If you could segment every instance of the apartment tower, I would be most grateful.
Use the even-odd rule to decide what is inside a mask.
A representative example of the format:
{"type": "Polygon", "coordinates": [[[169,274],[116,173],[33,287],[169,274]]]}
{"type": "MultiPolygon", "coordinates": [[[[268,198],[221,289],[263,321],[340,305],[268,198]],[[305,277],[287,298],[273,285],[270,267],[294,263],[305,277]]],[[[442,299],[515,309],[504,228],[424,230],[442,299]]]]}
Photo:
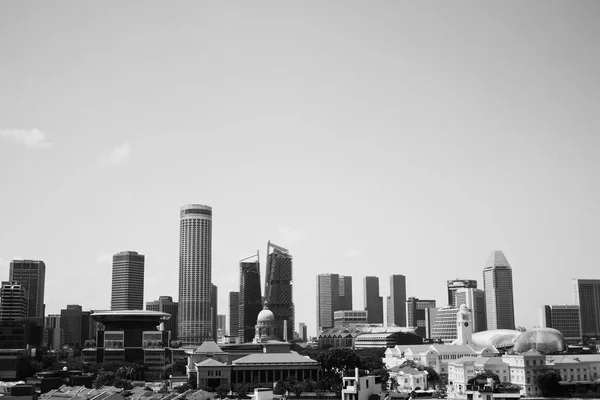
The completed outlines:
{"type": "Polygon", "coordinates": [[[18,282],[25,290],[27,294],[27,309],[26,318],[35,318],[40,326],[43,326],[45,313],[44,295],[45,287],[45,271],[46,267],[44,261],[34,260],[14,260],[10,262],[9,282],[18,282]]]}
{"type": "Polygon", "coordinates": [[[144,278],[144,270],[145,256],[134,251],[124,251],[113,255],[112,276],[111,310],[143,310],[144,278]]]}
{"type": "Polygon", "coordinates": [[[257,250],[257,253],[239,261],[240,283],[238,310],[238,330],[241,343],[252,342],[255,336],[255,327],[257,322],[257,318],[262,309],[261,280],[259,254],[257,250]]]}
{"type": "Polygon", "coordinates": [[[276,245],[269,241],[267,247],[267,260],[265,284],[265,304],[274,315],[275,319],[275,335],[278,340],[293,340],[293,336],[295,325],[295,309],[293,301],[293,281],[292,256],[287,249],[276,245]]]}
{"type": "Polygon", "coordinates": [[[488,258],[485,265],[483,273],[483,279],[485,295],[487,320],[487,330],[504,329],[515,329],[514,310],[513,290],[512,269],[502,251],[493,251],[488,258]]]}
{"type": "Polygon", "coordinates": [[[211,336],[211,286],[212,222],[212,208],[208,205],[190,204],[180,207],[180,246],[179,269],[179,315],[178,338],[185,345],[195,345],[200,344],[211,336]]]}

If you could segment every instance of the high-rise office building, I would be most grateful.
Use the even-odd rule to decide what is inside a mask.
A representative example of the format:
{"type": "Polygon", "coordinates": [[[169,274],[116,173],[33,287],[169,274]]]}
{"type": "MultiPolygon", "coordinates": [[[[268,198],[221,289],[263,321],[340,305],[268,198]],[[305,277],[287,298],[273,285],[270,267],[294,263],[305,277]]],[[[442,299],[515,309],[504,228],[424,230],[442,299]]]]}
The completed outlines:
{"type": "Polygon", "coordinates": [[[180,207],[180,251],[179,274],[179,317],[178,338],[185,345],[191,345],[200,344],[211,336],[211,303],[210,299],[212,279],[211,272],[212,261],[211,257],[212,251],[212,208],[205,205],[191,204],[180,207]]]}
{"type": "Polygon", "coordinates": [[[413,297],[409,297],[406,301],[406,305],[407,327],[416,327],[416,334],[424,338],[429,338],[431,333],[429,328],[433,325],[433,321],[428,321],[429,315],[426,309],[435,308],[436,306],[436,300],[424,300],[413,297]]]}
{"type": "Polygon", "coordinates": [[[95,339],[95,335],[92,334],[90,327],[91,318],[90,317],[91,311],[83,311],[81,305],[67,305],[67,308],[61,310],[60,321],[60,327],[62,331],[62,345],[67,345],[73,348],[83,348],[86,340],[95,339]]]}
{"type": "Polygon", "coordinates": [[[581,332],[584,337],[600,337],[600,279],[573,279],[573,285],[574,303],[580,307],[581,332]]]}
{"type": "Polygon", "coordinates": [[[211,312],[211,336],[212,340],[216,341],[218,336],[217,337],[218,325],[218,317],[217,319],[218,311],[218,289],[215,284],[211,284],[210,300],[211,312]]]}
{"type": "Polygon", "coordinates": [[[348,276],[340,275],[339,278],[339,286],[340,306],[339,310],[353,310],[353,298],[352,281],[352,277],[348,276]]]}
{"type": "Polygon", "coordinates": [[[27,295],[27,318],[34,318],[38,321],[38,325],[43,326],[45,311],[44,297],[45,283],[45,273],[46,267],[44,261],[34,260],[13,260],[10,264],[9,281],[13,282],[17,281],[26,291],[27,295]]]}
{"type": "Polygon", "coordinates": [[[172,318],[170,318],[164,322],[164,326],[165,330],[170,332],[170,340],[177,340],[178,318],[178,303],[173,301],[173,298],[170,296],[160,296],[158,300],[155,300],[150,302],[146,302],[146,310],[151,311],[162,312],[170,314],[172,318]]]}
{"type": "Polygon", "coordinates": [[[368,313],[368,322],[374,324],[383,324],[383,299],[379,295],[379,278],[374,276],[366,276],[363,281],[364,304],[364,308],[368,313]]]}
{"type": "Polygon", "coordinates": [[[275,335],[278,340],[292,340],[295,326],[295,309],[293,301],[293,279],[292,256],[287,249],[274,244],[269,241],[267,248],[267,261],[265,287],[265,304],[274,315],[275,319],[275,335]]]}
{"type": "Polygon", "coordinates": [[[307,327],[305,323],[299,323],[299,333],[298,331],[301,340],[304,342],[306,342],[308,338],[307,333],[307,327]]]}
{"type": "Polygon", "coordinates": [[[464,303],[471,312],[472,324],[474,333],[487,330],[487,320],[485,300],[485,292],[482,290],[474,288],[460,288],[455,291],[455,306],[458,307],[464,303]]]}
{"type": "Polygon", "coordinates": [[[243,259],[239,261],[240,278],[239,302],[238,309],[238,322],[240,342],[242,343],[251,342],[255,336],[255,329],[258,315],[263,308],[262,304],[261,287],[261,281],[259,255],[258,250],[255,255],[243,259]]]}
{"type": "Polygon", "coordinates": [[[240,324],[239,315],[239,309],[240,305],[239,296],[239,292],[233,291],[229,293],[229,330],[228,335],[232,337],[239,337],[239,322],[240,324]]]}
{"type": "Polygon", "coordinates": [[[144,285],[144,270],[145,256],[134,251],[124,251],[113,255],[112,276],[111,310],[142,310],[144,305],[143,301],[144,285]]]}
{"type": "Polygon", "coordinates": [[[540,326],[556,329],[561,332],[566,342],[574,344],[578,343],[582,338],[580,314],[580,307],[576,305],[544,305],[541,310],[540,326]]]}
{"type": "Polygon", "coordinates": [[[448,305],[458,307],[461,305],[456,303],[456,290],[463,288],[477,288],[477,280],[459,279],[456,279],[447,281],[448,301],[448,305]]]}
{"type": "Polygon", "coordinates": [[[2,285],[0,289],[0,321],[7,321],[25,318],[27,315],[27,293],[24,287],[17,282],[2,282],[2,285]]]}
{"type": "Polygon", "coordinates": [[[502,329],[515,329],[514,310],[513,290],[512,269],[502,251],[493,251],[490,255],[486,262],[483,273],[483,279],[485,295],[487,320],[487,330],[502,329]]]}
{"type": "Polygon", "coordinates": [[[406,279],[404,275],[397,274],[390,276],[390,295],[387,302],[387,325],[395,325],[401,327],[406,327],[406,279]]]}
{"type": "Polygon", "coordinates": [[[333,321],[334,312],[340,310],[340,278],[338,274],[333,274],[327,273],[317,275],[316,286],[317,301],[316,302],[316,320],[318,332],[334,327],[334,319],[333,321]]]}

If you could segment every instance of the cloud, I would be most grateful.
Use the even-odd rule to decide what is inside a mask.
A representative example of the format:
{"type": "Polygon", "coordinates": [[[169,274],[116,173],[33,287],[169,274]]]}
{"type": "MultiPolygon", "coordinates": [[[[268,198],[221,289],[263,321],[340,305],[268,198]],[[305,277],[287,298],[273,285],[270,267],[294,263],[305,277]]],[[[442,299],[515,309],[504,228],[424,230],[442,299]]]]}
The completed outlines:
{"type": "Polygon", "coordinates": [[[30,148],[43,148],[50,147],[51,143],[47,141],[46,137],[44,132],[37,129],[32,129],[28,130],[24,129],[7,129],[3,130],[0,130],[0,136],[7,137],[17,142],[21,143],[30,148]]]}
{"type": "Polygon", "coordinates": [[[114,164],[118,164],[123,162],[130,156],[131,150],[129,143],[126,142],[119,145],[112,149],[108,155],[104,159],[104,163],[114,164]]]}
{"type": "Polygon", "coordinates": [[[105,265],[109,265],[112,263],[112,259],[113,255],[109,253],[99,255],[96,259],[96,265],[100,266],[105,265]]]}
{"type": "Polygon", "coordinates": [[[279,233],[285,243],[290,244],[297,243],[303,240],[306,236],[303,232],[287,227],[282,227],[279,229],[279,233]]]}
{"type": "Polygon", "coordinates": [[[355,258],[360,256],[363,254],[363,250],[352,250],[345,253],[344,252],[344,257],[349,258],[355,258]]]}

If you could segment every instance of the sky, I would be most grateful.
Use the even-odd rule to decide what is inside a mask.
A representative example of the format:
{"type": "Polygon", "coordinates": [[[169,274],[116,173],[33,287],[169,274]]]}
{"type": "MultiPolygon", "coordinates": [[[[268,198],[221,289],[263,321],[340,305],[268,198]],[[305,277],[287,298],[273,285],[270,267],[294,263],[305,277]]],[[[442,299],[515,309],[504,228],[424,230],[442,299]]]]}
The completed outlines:
{"type": "Polygon", "coordinates": [[[8,280],[10,259],[40,259],[46,263],[46,313],[57,313],[68,304],[80,304],[86,309],[109,309],[112,254],[129,249],[146,255],[144,302],[166,295],[178,298],[179,208],[191,202],[213,206],[213,281],[219,289],[219,313],[228,314],[228,292],[239,289],[238,261],[260,250],[263,275],[267,240],[288,248],[294,259],[294,297],[297,323],[306,322],[310,336],[316,333],[316,274],[335,273],[353,276],[354,309],[363,309],[363,276],[379,276],[381,296],[389,296],[389,275],[406,275],[407,295],[447,303],[446,280],[461,278],[482,280],[483,266],[491,250],[503,250],[513,269],[516,324],[529,328],[539,325],[539,308],[545,304],[572,304],[572,278],[600,279],[597,255],[600,194],[599,120],[600,116],[600,3],[593,1],[415,2],[373,1],[279,2],[31,1],[0,2],[0,279],[8,280]]]}

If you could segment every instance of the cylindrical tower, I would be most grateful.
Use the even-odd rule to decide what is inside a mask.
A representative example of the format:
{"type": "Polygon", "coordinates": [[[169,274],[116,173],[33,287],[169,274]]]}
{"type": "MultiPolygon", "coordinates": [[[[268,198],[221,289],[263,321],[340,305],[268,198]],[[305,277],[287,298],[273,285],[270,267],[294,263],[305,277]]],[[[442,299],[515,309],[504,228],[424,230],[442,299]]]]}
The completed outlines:
{"type": "Polygon", "coordinates": [[[180,251],[179,274],[179,307],[178,338],[186,345],[192,345],[199,344],[210,337],[211,327],[211,306],[210,302],[211,286],[212,213],[212,208],[206,205],[190,204],[181,207],[180,216],[180,251]]]}

